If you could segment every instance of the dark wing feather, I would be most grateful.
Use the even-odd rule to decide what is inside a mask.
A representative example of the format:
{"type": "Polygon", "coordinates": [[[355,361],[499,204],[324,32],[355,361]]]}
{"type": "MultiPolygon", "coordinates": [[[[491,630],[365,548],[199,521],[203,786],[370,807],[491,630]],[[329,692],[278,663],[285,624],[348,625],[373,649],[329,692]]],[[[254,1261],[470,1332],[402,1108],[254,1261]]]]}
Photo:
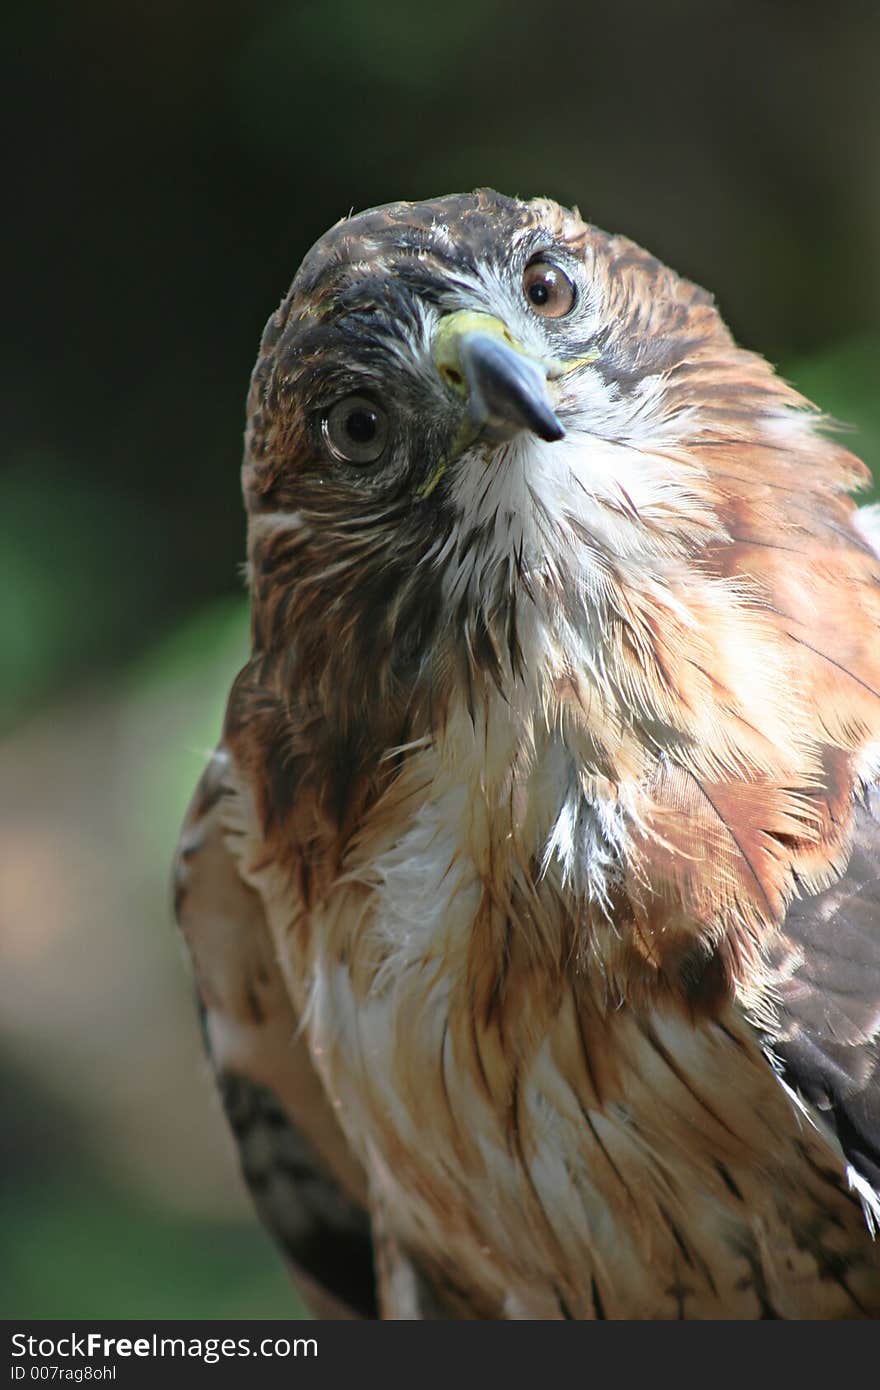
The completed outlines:
{"type": "Polygon", "coordinates": [[[175,911],[192,959],[206,1043],[226,1113],[238,1144],[241,1166],[260,1216],[290,1262],[306,1300],[320,1317],[376,1317],[377,1299],[370,1220],[363,1172],[351,1153],[311,1061],[274,957],[260,899],[240,878],[224,832],[227,756],[220,750],[203,774],[184,824],[174,870],[175,911]]]}
{"type": "Polygon", "coordinates": [[[349,1199],[328,1173],[300,1128],[292,1124],[272,1091],[228,1070],[217,1077],[226,1115],[238,1143],[241,1168],[260,1217],[294,1268],[295,1278],[309,1305],[322,1317],[377,1317],[370,1218],[363,1207],[349,1199]]]}
{"type": "Polygon", "coordinates": [[[833,886],[813,896],[797,899],[790,909],[771,956],[781,1005],[778,1029],[768,1039],[782,1067],[784,1079],[831,1124],[852,1167],[880,1193],[880,827],[871,801],[857,808],[853,851],[845,873],[833,886]]]}

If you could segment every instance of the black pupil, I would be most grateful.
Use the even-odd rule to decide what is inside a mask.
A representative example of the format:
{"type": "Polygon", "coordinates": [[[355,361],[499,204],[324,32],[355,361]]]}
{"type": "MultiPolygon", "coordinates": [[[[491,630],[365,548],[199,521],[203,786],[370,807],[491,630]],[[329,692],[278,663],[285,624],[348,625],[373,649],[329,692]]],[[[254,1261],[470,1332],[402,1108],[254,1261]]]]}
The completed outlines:
{"type": "Polygon", "coordinates": [[[532,302],[538,305],[543,305],[547,303],[550,297],[550,282],[547,280],[533,282],[529,288],[529,296],[532,302]]]}
{"type": "Polygon", "coordinates": [[[346,419],[346,430],[349,437],[355,444],[368,444],[374,440],[378,425],[378,418],[376,412],[365,408],[359,407],[349,413],[346,419]]]}

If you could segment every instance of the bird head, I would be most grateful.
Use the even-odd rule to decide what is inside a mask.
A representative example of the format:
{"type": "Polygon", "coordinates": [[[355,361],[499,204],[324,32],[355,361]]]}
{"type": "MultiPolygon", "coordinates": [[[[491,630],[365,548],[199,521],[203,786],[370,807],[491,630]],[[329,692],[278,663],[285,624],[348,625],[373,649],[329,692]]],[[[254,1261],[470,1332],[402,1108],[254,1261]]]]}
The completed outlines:
{"type": "MultiPolygon", "coordinates": [[[[498,754],[499,798],[556,731],[570,760],[560,774],[586,803],[603,797],[625,821],[634,864],[663,852],[669,900],[700,921],[719,920],[719,900],[740,920],[777,918],[821,836],[837,837],[822,864],[840,850],[847,831],[831,832],[865,749],[880,733],[877,559],[856,528],[847,491],[864,482],[864,467],[823,433],[821,417],[758,356],[737,347],[709,296],[624,238],[606,234],[550,200],[519,201],[486,190],[419,203],[395,203],[341,221],[314,245],[265,331],[251,386],[244,467],[255,648],[262,680],[309,709],[309,719],[333,730],[340,785],[408,739],[439,736],[453,709],[464,709],[485,750],[487,711],[496,706],[521,747],[498,754]],[[710,852],[719,868],[710,892],[696,867],[710,852]]],[[[556,848],[574,864],[578,811],[571,806],[556,848]]]]}
{"type": "MultiPolygon", "coordinates": [[[[707,501],[702,466],[687,453],[696,436],[714,434],[723,409],[744,420],[742,385],[766,392],[770,371],[746,354],[737,380],[729,380],[732,344],[708,297],[623,239],[606,236],[548,200],[525,202],[483,193],[375,209],[337,224],[308,254],[284,303],[268,324],[252,386],[244,478],[257,600],[284,592],[316,597],[321,620],[337,612],[349,637],[385,651],[397,671],[428,659],[436,643],[477,641],[496,680],[525,674],[516,630],[501,638],[518,600],[539,590],[566,606],[601,605],[629,583],[663,583],[664,566],[722,530],[707,501]],[[267,585],[260,582],[267,549],[277,556],[279,531],[297,558],[267,585]]],[[[272,602],[263,605],[272,645],[284,640],[272,602]]],[[[781,414],[790,404],[781,384],[766,412],[781,414]]],[[[300,638],[305,612],[295,603],[300,638]]]]}

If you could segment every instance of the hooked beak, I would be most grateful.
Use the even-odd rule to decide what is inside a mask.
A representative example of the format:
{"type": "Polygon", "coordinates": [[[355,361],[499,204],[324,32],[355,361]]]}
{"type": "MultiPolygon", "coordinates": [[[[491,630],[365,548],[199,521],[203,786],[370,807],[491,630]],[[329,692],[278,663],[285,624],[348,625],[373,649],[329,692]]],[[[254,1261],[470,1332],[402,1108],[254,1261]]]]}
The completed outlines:
{"type": "Polygon", "coordinates": [[[443,318],[436,334],[433,351],[436,366],[445,383],[466,400],[468,420],[476,433],[484,433],[495,439],[506,439],[526,428],[545,441],[559,441],[566,433],[552,406],[547,385],[548,377],[555,375],[554,364],[527,355],[516,343],[503,323],[492,315],[460,310],[443,318]]]}

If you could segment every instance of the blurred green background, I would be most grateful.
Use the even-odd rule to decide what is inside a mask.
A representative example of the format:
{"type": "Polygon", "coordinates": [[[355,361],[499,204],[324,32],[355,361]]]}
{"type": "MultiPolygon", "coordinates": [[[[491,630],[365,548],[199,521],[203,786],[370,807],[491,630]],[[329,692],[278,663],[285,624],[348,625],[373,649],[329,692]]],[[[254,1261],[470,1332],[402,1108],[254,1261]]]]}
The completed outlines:
{"type": "Polygon", "coordinates": [[[0,478],[0,864],[2,1169],[0,1203],[3,1316],[282,1316],[297,1309],[277,1257],[251,1214],[201,1056],[187,975],[168,913],[167,871],[185,802],[219,726],[225,690],[245,651],[246,617],[239,572],[244,540],[237,479],[245,391],[261,328],[312,240],[350,208],[491,184],[507,192],[552,194],[606,228],[622,230],[713,291],[739,339],[767,355],[826,410],[855,427],[851,442],[880,475],[880,4],[680,0],[523,6],[492,0],[450,0],[438,7],[342,0],[153,0],[10,3],[4,9],[0,89],[8,106],[4,172],[3,454],[0,478]]]}

